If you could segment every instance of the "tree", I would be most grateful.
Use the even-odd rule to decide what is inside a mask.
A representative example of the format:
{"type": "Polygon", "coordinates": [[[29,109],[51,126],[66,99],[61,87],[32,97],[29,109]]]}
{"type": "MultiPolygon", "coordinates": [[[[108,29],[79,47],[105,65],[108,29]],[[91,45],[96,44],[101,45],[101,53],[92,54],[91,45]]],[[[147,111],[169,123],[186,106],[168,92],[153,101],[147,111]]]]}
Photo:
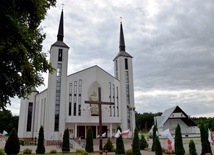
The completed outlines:
{"type": "Polygon", "coordinates": [[[162,150],[161,145],[159,139],[159,138],[156,134],[155,136],[155,155],[162,155],[162,150]]]}
{"type": "Polygon", "coordinates": [[[189,145],[189,151],[190,155],[197,155],[195,144],[193,140],[190,140],[189,145]]]}
{"type": "Polygon", "coordinates": [[[10,133],[7,141],[5,145],[4,151],[5,149],[5,151],[8,155],[13,154],[18,154],[20,150],[19,138],[18,138],[15,128],[10,132],[10,133]]]}
{"type": "Polygon", "coordinates": [[[142,134],[141,133],[140,145],[140,149],[143,150],[146,148],[148,148],[149,145],[148,144],[146,140],[144,135],[142,134]]]}
{"type": "Polygon", "coordinates": [[[38,140],[36,152],[38,154],[44,154],[45,153],[44,138],[44,131],[43,126],[41,126],[39,131],[39,135],[38,140]]]}
{"type": "Polygon", "coordinates": [[[212,154],[210,143],[208,140],[208,129],[205,125],[204,127],[204,124],[201,124],[200,127],[201,143],[202,148],[201,155],[203,155],[207,153],[211,153],[212,154]]]}
{"type": "Polygon", "coordinates": [[[153,127],[153,140],[152,147],[152,151],[155,151],[155,142],[156,138],[157,134],[156,136],[157,130],[157,128],[156,123],[153,127]]]}
{"type": "Polygon", "coordinates": [[[43,84],[43,78],[41,73],[49,71],[53,72],[54,70],[51,65],[46,59],[45,53],[42,53],[42,43],[45,38],[45,34],[43,34],[42,30],[39,26],[44,19],[48,9],[56,4],[56,0],[46,0],[34,1],[30,0],[26,1],[2,0],[0,4],[0,23],[5,23],[0,25],[0,66],[0,109],[5,110],[7,104],[10,104],[10,97],[18,96],[19,97],[25,97],[31,93],[31,89],[42,84],[43,84]]]}
{"type": "Polygon", "coordinates": [[[140,150],[140,144],[139,140],[138,131],[136,127],[134,131],[134,136],[132,144],[132,153],[135,155],[141,155],[140,150]]]}
{"type": "Polygon", "coordinates": [[[178,124],[175,130],[175,154],[182,155],[186,154],[185,153],[185,150],[184,150],[182,137],[180,125],[178,124]]]}
{"type": "Polygon", "coordinates": [[[109,137],[107,140],[107,141],[104,146],[104,150],[108,150],[108,152],[111,152],[112,151],[114,147],[109,137]]]}
{"type": "Polygon", "coordinates": [[[89,152],[89,153],[94,151],[93,144],[93,133],[91,128],[88,128],[87,130],[86,143],[85,147],[85,151],[89,152]]]}
{"type": "Polygon", "coordinates": [[[69,152],[70,150],[70,145],[69,136],[69,132],[68,128],[64,130],[63,140],[62,145],[62,151],[65,152],[69,152]]]}
{"type": "Polygon", "coordinates": [[[11,132],[13,128],[15,128],[17,132],[18,128],[18,121],[19,117],[17,116],[13,116],[10,110],[6,110],[4,111],[0,111],[0,132],[1,134],[4,130],[8,132],[9,133],[11,132]]]}
{"type": "MultiPolygon", "coordinates": [[[[116,149],[115,153],[118,154],[125,154],[125,151],[124,144],[122,136],[121,136],[117,138],[116,141],[116,149]]],[[[120,126],[118,126],[117,128],[117,132],[119,129],[122,133],[122,130],[120,126]]]]}

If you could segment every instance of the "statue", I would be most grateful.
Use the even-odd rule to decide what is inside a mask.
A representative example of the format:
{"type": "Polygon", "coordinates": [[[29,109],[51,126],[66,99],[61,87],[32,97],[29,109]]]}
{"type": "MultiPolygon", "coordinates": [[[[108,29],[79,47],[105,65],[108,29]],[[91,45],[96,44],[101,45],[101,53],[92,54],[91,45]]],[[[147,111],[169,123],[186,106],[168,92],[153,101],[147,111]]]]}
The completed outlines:
{"type": "MultiPolygon", "coordinates": [[[[99,116],[99,113],[98,104],[92,104],[90,105],[91,109],[91,116],[99,116]]],[[[91,95],[89,100],[92,101],[98,101],[98,98],[96,92],[93,92],[92,95],[91,95]]]]}

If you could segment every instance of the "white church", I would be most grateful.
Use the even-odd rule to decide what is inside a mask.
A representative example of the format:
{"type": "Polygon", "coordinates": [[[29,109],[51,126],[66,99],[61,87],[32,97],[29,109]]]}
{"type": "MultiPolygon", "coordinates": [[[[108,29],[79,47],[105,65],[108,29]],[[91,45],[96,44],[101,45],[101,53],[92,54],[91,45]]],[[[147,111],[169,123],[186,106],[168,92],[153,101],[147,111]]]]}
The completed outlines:
{"type": "Polygon", "coordinates": [[[90,126],[92,130],[95,139],[99,133],[99,116],[98,104],[89,104],[84,101],[96,101],[100,100],[104,102],[114,102],[110,105],[104,104],[101,106],[102,114],[102,132],[105,133],[107,137],[112,137],[116,134],[118,125],[124,130],[130,129],[131,133],[134,131],[135,125],[135,112],[134,93],[132,56],[126,52],[122,23],[120,23],[119,46],[119,52],[115,52],[115,58],[113,59],[114,67],[114,75],[110,74],[103,69],[96,65],[69,75],[67,74],[69,47],[66,43],[63,42],[64,35],[63,16],[63,12],[62,10],[60,19],[57,40],[50,48],[50,61],[52,65],[57,71],[48,74],[48,88],[40,92],[34,89],[27,99],[21,99],[20,114],[19,118],[18,135],[19,138],[38,138],[39,129],[42,125],[44,128],[44,137],[46,141],[59,140],[61,139],[65,129],[68,128],[70,133],[70,138],[76,138],[78,137],[85,138],[87,130],[90,126]],[[98,89],[101,88],[101,97],[98,96],[98,89]]]}

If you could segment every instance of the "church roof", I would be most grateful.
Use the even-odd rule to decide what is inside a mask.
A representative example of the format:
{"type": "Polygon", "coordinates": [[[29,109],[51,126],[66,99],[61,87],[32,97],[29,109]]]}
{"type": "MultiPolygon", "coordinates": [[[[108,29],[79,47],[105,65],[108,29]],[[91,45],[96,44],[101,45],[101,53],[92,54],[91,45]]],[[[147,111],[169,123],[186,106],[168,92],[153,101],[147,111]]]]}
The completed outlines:
{"type": "Polygon", "coordinates": [[[59,25],[57,37],[57,40],[52,46],[69,47],[63,42],[64,34],[64,30],[63,15],[63,11],[62,9],[61,14],[59,25]]]}
{"type": "Polygon", "coordinates": [[[180,119],[188,126],[197,126],[187,114],[178,106],[175,106],[171,108],[165,110],[161,116],[159,116],[155,117],[156,121],[158,127],[163,127],[163,126],[167,121],[169,119],[180,119]],[[175,118],[169,117],[174,113],[181,113],[186,117],[173,117],[175,118]]]}
{"type": "Polygon", "coordinates": [[[114,60],[121,56],[124,57],[129,57],[134,58],[132,56],[125,51],[125,42],[123,30],[122,21],[120,24],[120,29],[119,44],[119,52],[115,58],[114,59],[114,60]]]}

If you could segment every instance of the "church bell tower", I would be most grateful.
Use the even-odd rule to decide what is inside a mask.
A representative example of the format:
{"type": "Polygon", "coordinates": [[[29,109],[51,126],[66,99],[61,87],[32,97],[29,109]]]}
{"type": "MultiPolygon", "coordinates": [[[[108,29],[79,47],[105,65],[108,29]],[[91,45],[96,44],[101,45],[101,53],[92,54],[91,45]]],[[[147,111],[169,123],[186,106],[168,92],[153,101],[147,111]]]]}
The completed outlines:
{"type": "Polygon", "coordinates": [[[44,128],[44,133],[45,131],[47,137],[45,137],[46,140],[50,140],[52,136],[56,138],[54,139],[59,139],[59,137],[63,134],[65,126],[65,114],[66,92],[67,75],[68,57],[68,53],[69,47],[63,42],[64,34],[63,15],[63,11],[62,9],[59,25],[58,31],[57,40],[51,47],[50,52],[50,60],[51,64],[55,70],[53,73],[49,73],[48,82],[47,104],[46,109],[48,109],[47,112],[46,117],[46,122],[44,128]]]}
{"type": "Polygon", "coordinates": [[[120,26],[119,45],[119,52],[113,61],[114,61],[114,75],[119,81],[120,79],[120,87],[121,105],[120,109],[121,117],[121,121],[122,119],[121,126],[122,130],[125,130],[130,129],[132,132],[133,134],[135,127],[135,111],[134,94],[133,75],[133,73],[132,56],[126,52],[125,45],[124,35],[123,30],[123,26],[121,21],[120,26]]]}

